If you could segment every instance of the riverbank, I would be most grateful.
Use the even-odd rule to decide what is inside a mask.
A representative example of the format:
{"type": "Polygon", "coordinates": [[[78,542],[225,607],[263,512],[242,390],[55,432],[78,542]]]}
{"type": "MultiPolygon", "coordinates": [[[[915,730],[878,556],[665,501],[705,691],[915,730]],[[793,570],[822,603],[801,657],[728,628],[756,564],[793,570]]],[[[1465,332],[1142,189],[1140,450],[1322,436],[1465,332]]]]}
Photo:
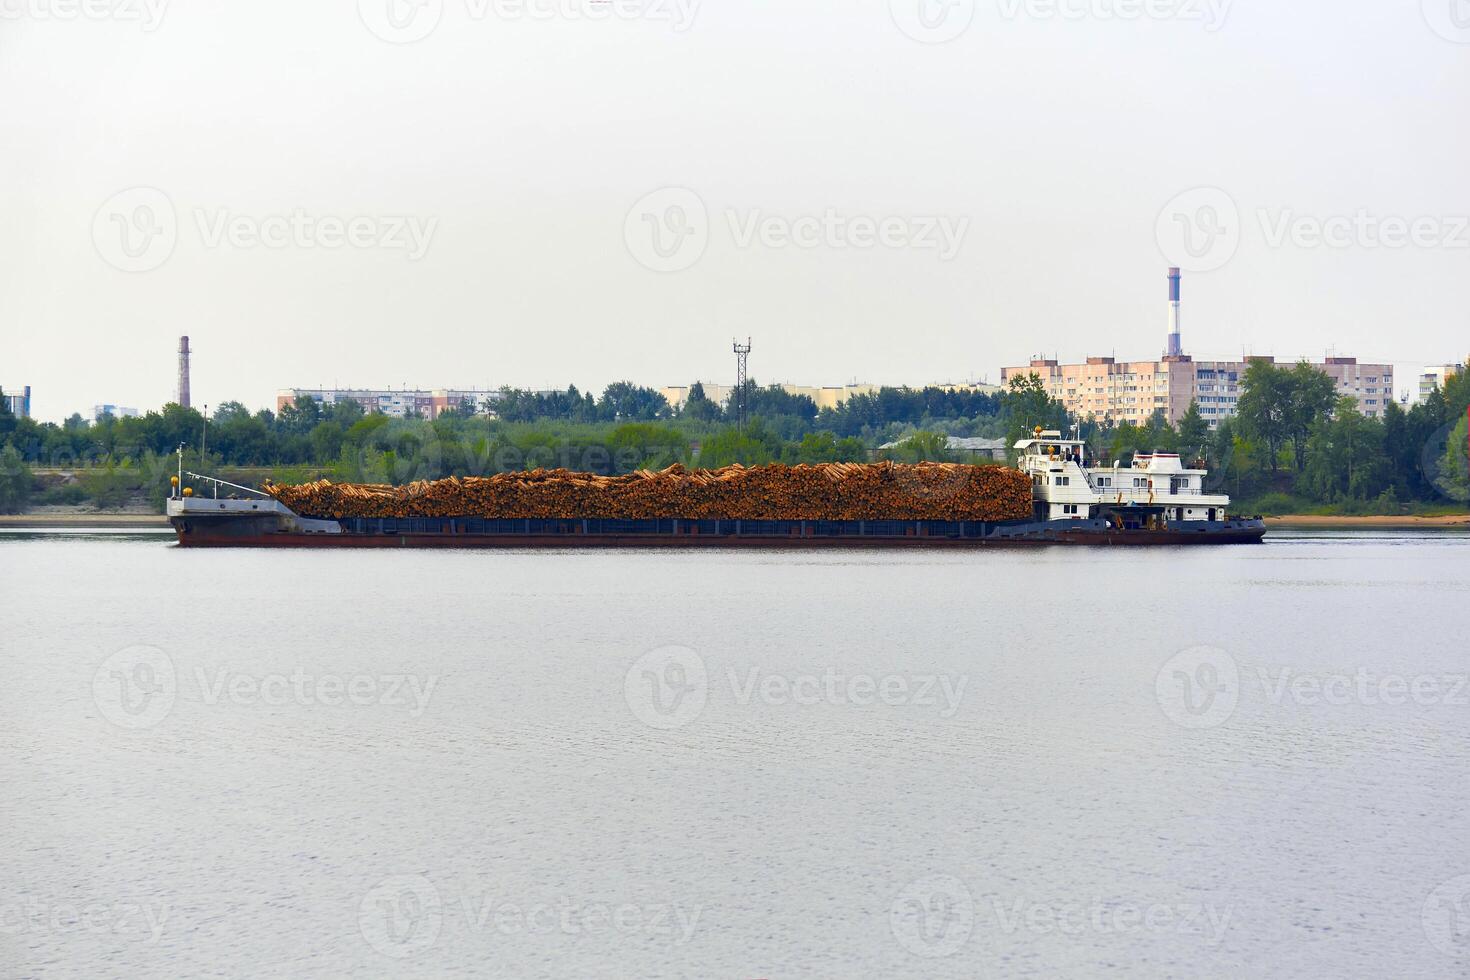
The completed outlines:
{"type": "Polygon", "coordinates": [[[92,513],[31,513],[15,515],[0,515],[0,528],[73,527],[154,527],[165,529],[169,527],[167,518],[160,514],[142,514],[133,512],[117,513],[92,513]]]}
{"type": "Polygon", "coordinates": [[[1277,517],[1269,517],[1265,519],[1268,526],[1358,528],[1470,527],[1470,515],[1423,516],[1401,515],[1367,516],[1316,515],[1290,515],[1277,517]]]}

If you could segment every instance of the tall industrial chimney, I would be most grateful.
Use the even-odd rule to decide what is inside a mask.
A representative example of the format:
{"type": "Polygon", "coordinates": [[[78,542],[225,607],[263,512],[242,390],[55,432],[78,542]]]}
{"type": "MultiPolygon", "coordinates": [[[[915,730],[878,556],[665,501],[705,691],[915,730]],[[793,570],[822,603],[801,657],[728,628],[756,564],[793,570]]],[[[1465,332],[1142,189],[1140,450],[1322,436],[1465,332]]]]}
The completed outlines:
{"type": "Polygon", "coordinates": [[[190,359],[189,336],[180,336],[178,351],[177,403],[182,407],[186,408],[190,407],[190,359]]]}
{"type": "Polygon", "coordinates": [[[1169,268],[1169,300],[1170,304],[1169,319],[1169,332],[1166,356],[1171,357],[1182,357],[1181,326],[1181,268],[1169,268]]]}

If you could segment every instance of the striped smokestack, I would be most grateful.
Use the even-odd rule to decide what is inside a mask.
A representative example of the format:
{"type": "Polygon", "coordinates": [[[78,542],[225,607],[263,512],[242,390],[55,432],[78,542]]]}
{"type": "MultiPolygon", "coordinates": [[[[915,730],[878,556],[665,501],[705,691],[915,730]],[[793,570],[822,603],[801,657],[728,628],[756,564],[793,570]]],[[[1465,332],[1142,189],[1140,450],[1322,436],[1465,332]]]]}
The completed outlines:
{"type": "Polygon", "coordinates": [[[1181,268],[1169,268],[1169,332],[1166,353],[1167,357],[1182,357],[1181,326],[1180,322],[1181,310],[1181,268]]]}

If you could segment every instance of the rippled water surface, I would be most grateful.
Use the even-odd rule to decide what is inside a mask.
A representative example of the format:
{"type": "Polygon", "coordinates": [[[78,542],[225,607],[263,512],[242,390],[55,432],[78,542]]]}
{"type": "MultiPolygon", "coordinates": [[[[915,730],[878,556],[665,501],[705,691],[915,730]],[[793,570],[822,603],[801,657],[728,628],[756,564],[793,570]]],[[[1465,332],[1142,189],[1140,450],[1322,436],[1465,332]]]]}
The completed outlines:
{"type": "Polygon", "coordinates": [[[151,534],[0,535],[0,638],[5,676],[0,742],[0,974],[62,976],[347,975],[562,977],[1465,976],[1470,961],[1470,536],[1450,533],[1276,533],[1265,547],[1144,551],[668,553],[184,551],[151,534]]]}

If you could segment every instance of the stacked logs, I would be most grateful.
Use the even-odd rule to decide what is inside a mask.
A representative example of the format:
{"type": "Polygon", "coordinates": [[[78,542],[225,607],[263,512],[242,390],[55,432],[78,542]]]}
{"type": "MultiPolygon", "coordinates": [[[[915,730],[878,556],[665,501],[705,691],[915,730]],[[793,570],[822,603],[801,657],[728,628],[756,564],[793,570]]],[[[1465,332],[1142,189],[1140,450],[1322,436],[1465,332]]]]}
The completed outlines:
{"type": "Polygon", "coordinates": [[[690,471],[677,464],[664,470],[608,477],[562,469],[541,469],[490,476],[421,481],[402,486],[333,483],[323,480],[294,486],[266,484],[266,492],[300,515],[330,519],[392,517],[476,517],[498,519],[648,519],[659,518],[774,520],[947,520],[1001,521],[1028,518],[1032,505],[1031,483],[1024,474],[1002,467],[934,463],[904,464],[882,462],[870,464],[767,465],[747,468],[738,464],[715,470],[690,471]]]}

